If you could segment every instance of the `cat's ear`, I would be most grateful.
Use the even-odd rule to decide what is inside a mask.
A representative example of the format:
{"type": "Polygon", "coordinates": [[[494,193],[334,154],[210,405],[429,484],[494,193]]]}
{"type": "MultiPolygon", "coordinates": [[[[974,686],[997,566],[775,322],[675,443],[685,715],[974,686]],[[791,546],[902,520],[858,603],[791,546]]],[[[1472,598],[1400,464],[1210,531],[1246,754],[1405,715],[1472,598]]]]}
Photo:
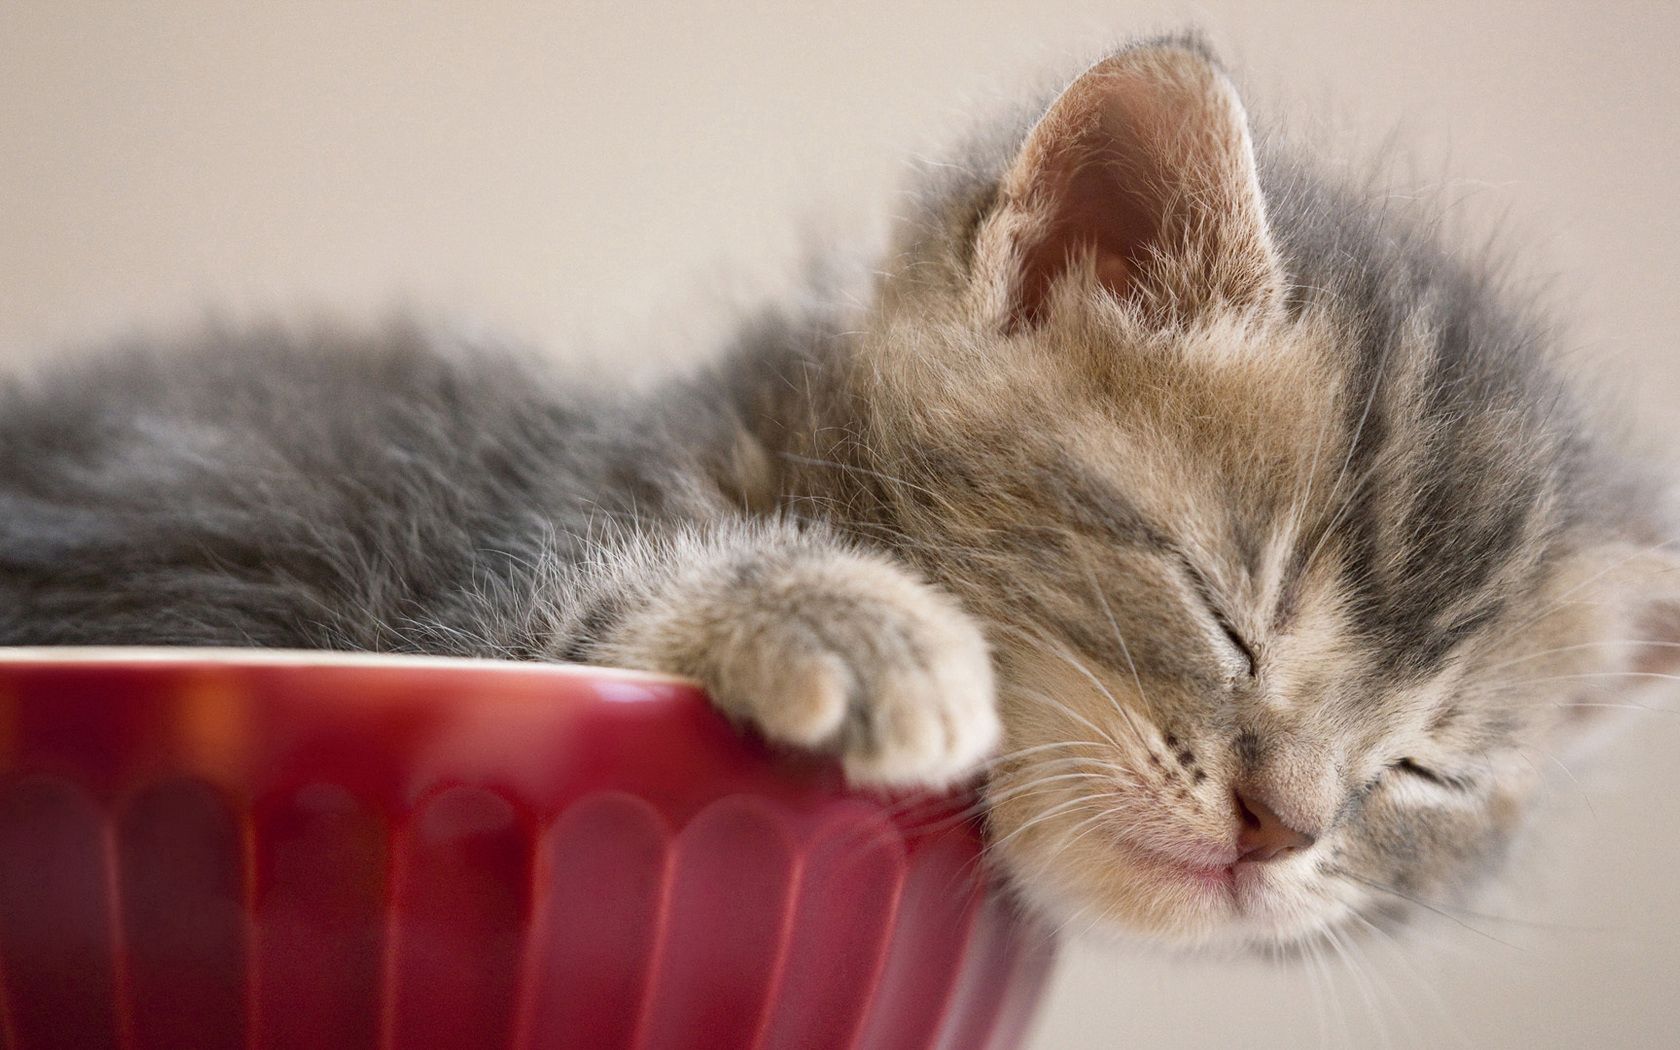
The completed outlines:
{"type": "Polygon", "coordinates": [[[1634,692],[1672,694],[1680,680],[1680,556],[1666,546],[1662,551],[1648,551],[1630,563],[1634,574],[1639,576],[1623,618],[1628,636],[1627,667],[1634,692]]]}
{"type": "Polygon", "coordinates": [[[1246,115],[1234,87],[1208,56],[1190,44],[1165,43],[1129,48],[1091,67],[1064,91],[1030,133],[1003,182],[995,253],[1005,272],[997,275],[1005,330],[1041,324],[1063,279],[1082,274],[1161,325],[1184,324],[1211,310],[1258,312],[1272,310],[1282,297],[1283,279],[1267,226],[1246,115]]]}
{"type": "Polygon", "coordinates": [[[1627,721],[1613,716],[1663,703],[1680,691],[1680,551],[1673,545],[1637,549],[1616,543],[1592,560],[1600,565],[1571,599],[1596,613],[1601,637],[1583,647],[1598,656],[1595,669],[1579,678],[1580,688],[1574,703],[1564,708],[1563,729],[1572,736],[1602,725],[1627,721]]]}

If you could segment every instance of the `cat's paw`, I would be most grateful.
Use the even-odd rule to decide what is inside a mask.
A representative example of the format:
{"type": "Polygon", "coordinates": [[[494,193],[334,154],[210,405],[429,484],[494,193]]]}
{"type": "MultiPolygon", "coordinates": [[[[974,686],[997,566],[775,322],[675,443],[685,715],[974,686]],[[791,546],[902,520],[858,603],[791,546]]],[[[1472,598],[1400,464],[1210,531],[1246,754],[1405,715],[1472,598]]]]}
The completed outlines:
{"type": "Polygon", "coordinates": [[[981,630],[952,599],[885,560],[849,551],[810,548],[742,553],[719,562],[690,564],[662,589],[656,600],[627,615],[597,651],[610,662],[685,674],[702,680],[720,708],[777,742],[837,754],[853,782],[892,785],[942,785],[971,773],[994,746],[1000,733],[990,658],[981,630]]]}

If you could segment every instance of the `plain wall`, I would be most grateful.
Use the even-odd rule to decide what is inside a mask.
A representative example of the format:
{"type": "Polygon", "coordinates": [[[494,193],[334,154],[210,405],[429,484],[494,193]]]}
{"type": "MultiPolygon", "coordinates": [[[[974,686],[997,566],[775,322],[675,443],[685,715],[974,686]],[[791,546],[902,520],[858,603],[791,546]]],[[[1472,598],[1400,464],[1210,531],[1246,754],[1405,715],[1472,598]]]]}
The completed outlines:
{"type": "MultiPolygon", "coordinates": [[[[812,242],[873,234],[892,209],[903,158],[935,150],[1010,87],[1140,30],[1201,25],[1240,74],[1255,108],[1299,126],[1331,164],[1361,164],[1380,150],[1405,158],[1391,192],[1440,194],[1465,230],[1509,229],[1521,269],[1544,281],[1571,328],[1572,352],[1660,436],[1680,403],[1677,164],[1680,153],[1680,5],[1669,2],[1241,3],[986,2],[702,3],[216,4],[205,2],[130,4],[34,0],[0,5],[0,355],[37,358],[136,328],[165,333],[213,314],[371,317],[405,306],[578,354],[655,368],[698,354],[727,325],[727,305],[777,291],[812,242]]],[[[1427,915],[1403,941],[1350,939],[1344,956],[1310,964],[1192,961],[1087,940],[1071,946],[1040,1020],[1035,1048],[1384,1046],[1587,1047],[1680,1046],[1680,889],[1679,721],[1670,713],[1641,713],[1615,748],[1558,782],[1553,818],[1486,911],[1427,915]]]]}

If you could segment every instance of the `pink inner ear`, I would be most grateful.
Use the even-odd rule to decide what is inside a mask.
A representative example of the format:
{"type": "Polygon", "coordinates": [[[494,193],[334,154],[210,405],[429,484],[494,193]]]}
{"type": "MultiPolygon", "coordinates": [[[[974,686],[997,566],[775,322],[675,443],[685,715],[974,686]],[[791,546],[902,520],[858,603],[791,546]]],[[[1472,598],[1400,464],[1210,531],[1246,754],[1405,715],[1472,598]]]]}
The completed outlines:
{"type": "Polygon", "coordinates": [[[1160,242],[1165,221],[1165,202],[1150,200],[1150,189],[1159,185],[1159,179],[1133,134],[1096,114],[1095,126],[1042,158],[1036,174],[1033,206],[1044,209],[1047,218],[1019,248],[1019,275],[1009,320],[1010,329],[1041,324],[1056,280],[1083,258],[1092,255],[1098,284],[1117,295],[1126,296],[1137,286],[1149,247],[1160,242]]]}
{"type": "Polygon", "coordinates": [[[1009,307],[1003,323],[1008,331],[1042,323],[1058,280],[1088,259],[1100,286],[1170,324],[1214,303],[1245,307],[1266,303],[1281,285],[1258,193],[1244,115],[1230,87],[1203,55],[1173,47],[1122,52],[1085,73],[1060,97],[1030,135],[1006,183],[1009,205],[1019,213],[1009,307]]]}

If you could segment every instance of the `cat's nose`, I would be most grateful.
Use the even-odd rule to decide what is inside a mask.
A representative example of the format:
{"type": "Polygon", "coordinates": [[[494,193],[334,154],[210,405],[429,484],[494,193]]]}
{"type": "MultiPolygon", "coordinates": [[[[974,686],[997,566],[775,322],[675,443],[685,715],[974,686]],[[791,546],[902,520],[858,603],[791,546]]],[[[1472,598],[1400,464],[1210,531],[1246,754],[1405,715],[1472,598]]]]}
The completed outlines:
{"type": "Polygon", "coordinates": [[[1263,862],[1282,858],[1311,847],[1316,840],[1316,836],[1286,824],[1264,801],[1257,791],[1238,788],[1234,793],[1239,821],[1238,838],[1239,862],[1263,862]]]}

